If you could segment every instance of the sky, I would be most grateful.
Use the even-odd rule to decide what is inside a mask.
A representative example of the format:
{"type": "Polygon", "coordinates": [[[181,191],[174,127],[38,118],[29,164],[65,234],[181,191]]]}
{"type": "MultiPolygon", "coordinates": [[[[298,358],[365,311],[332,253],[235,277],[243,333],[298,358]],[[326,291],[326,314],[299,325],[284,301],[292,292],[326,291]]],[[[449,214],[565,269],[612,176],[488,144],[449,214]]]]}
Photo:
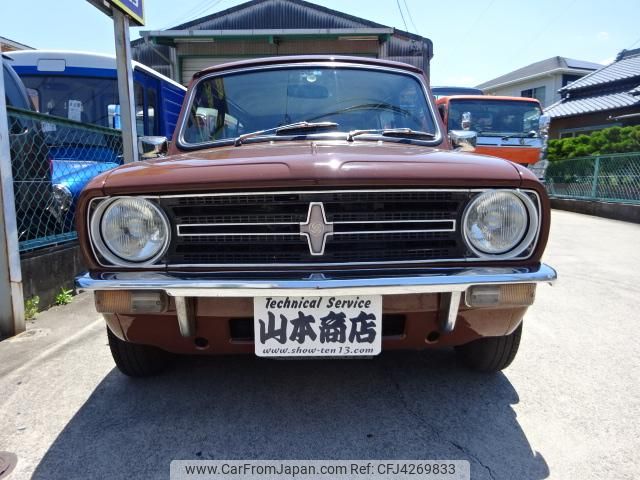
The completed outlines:
{"type": "MultiPolygon", "coordinates": [[[[454,1],[412,0],[315,0],[314,3],[388,26],[410,31],[431,39],[434,47],[434,56],[431,63],[431,85],[473,86],[524,66],[556,55],[599,63],[610,63],[621,49],[640,48],[640,0],[538,0],[534,2],[518,0],[458,0],[454,1]]],[[[2,0],[3,5],[0,14],[0,35],[36,48],[78,50],[106,53],[114,53],[113,26],[111,19],[84,0],[2,0]]],[[[243,3],[237,0],[145,0],[146,27],[131,29],[131,39],[139,38],[139,30],[160,30],[243,3]]]]}

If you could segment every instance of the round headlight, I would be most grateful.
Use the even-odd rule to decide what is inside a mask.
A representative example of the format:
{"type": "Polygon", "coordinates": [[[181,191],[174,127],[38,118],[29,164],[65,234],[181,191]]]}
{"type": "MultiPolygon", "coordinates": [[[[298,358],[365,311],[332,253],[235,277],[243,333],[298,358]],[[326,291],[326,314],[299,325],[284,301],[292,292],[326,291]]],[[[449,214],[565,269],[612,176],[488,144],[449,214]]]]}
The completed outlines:
{"type": "Polygon", "coordinates": [[[67,186],[63,184],[54,184],[52,188],[54,189],[52,194],[55,205],[59,211],[63,213],[67,212],[70,208],[73,202],[73,196],[71,192],[67,186]]]}
{"type": "Polygon", "coordinates": [[[537,214],[531,200],[524,195],[517,192],[505,191],[489,191],[476,196],[466,209],[463,220],[464,236],[470,248],[480,256],[495,256],[500,255],[512,257],[518,255],[528,246],[537,227],[537,214]]]}
{"type": "Polygon", "coordinates": [[[137,264],[146,264],[154,262],[163,254],[169,241],[169,227],[168,222],[164,214],[156,204],[142,198],[129,197],[112,200],[101,205],[94,218],[94,225],[99,227],[99,235],[93,235],[101,254],[109,261],[116,264],[128,263],[137,264]]]}

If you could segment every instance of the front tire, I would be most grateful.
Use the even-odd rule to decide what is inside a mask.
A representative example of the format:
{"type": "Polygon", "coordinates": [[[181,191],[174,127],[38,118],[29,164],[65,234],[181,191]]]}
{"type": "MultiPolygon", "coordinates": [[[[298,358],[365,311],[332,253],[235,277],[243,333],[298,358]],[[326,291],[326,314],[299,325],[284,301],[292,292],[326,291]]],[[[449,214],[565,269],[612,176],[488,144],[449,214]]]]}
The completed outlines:
{"type": "Polygon", "coordinates": [[[456,347],[456,352],[466,366],[474,370],[487,373],[493,373],[503,370],[511,364],[515,357],[519,348],[523,328],[521,323],[511,334],[499,337],[488,337],[475,340],[467,344],[456,347]]]}
{"type": "Polygon", "coordinates": [[[124,374],[131,377],[142,377],[151,376],[159,373],[166,369],[169,359],[168,353],[156,347],[132,343],[121,340],[107,327],[108,339],[110,348],[112,355],[118,369],[124,374]]]}

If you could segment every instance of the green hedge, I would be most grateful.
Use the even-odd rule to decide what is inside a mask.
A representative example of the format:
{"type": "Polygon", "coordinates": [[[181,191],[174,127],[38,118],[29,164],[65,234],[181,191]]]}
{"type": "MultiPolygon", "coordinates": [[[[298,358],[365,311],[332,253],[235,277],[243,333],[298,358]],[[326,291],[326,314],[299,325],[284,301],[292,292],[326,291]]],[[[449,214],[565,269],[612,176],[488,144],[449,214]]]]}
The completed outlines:
{"type": "Polygon", "coordinates": [[[605,154],[617,153],[636,152],[640,151],[640,125],[625,127],[613,127],[597,131],[589,135],[582,135],[575,137],[549,141],[547,157],[551,161],[556,160],[605,154]]]}

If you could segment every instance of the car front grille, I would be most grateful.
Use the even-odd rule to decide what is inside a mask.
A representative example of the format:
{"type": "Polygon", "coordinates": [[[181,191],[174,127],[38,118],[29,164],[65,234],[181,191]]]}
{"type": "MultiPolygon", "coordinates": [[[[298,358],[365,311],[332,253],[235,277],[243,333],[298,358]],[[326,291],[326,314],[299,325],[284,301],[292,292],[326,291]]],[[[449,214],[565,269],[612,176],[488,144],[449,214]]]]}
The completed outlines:
{"type": "MultiPolygon", "coordinates": [[[[190,196],[162,196],[160,202],[174,228],[172,241],[163,261],[172,266],[284,266],[396,263],[459,259],[466,255],[459,228],[463,211],[473,193],[465,190],[351,190],[336,191],[271,192],[190,196]],[[320,226],[327,233],[323,252],[313,246],[309,238],[301,233],[301,226],[308,222],[307,230],[320,226]]],[[[309,234],[317,239],[323,236],[315,231],[309,234]]]]}

